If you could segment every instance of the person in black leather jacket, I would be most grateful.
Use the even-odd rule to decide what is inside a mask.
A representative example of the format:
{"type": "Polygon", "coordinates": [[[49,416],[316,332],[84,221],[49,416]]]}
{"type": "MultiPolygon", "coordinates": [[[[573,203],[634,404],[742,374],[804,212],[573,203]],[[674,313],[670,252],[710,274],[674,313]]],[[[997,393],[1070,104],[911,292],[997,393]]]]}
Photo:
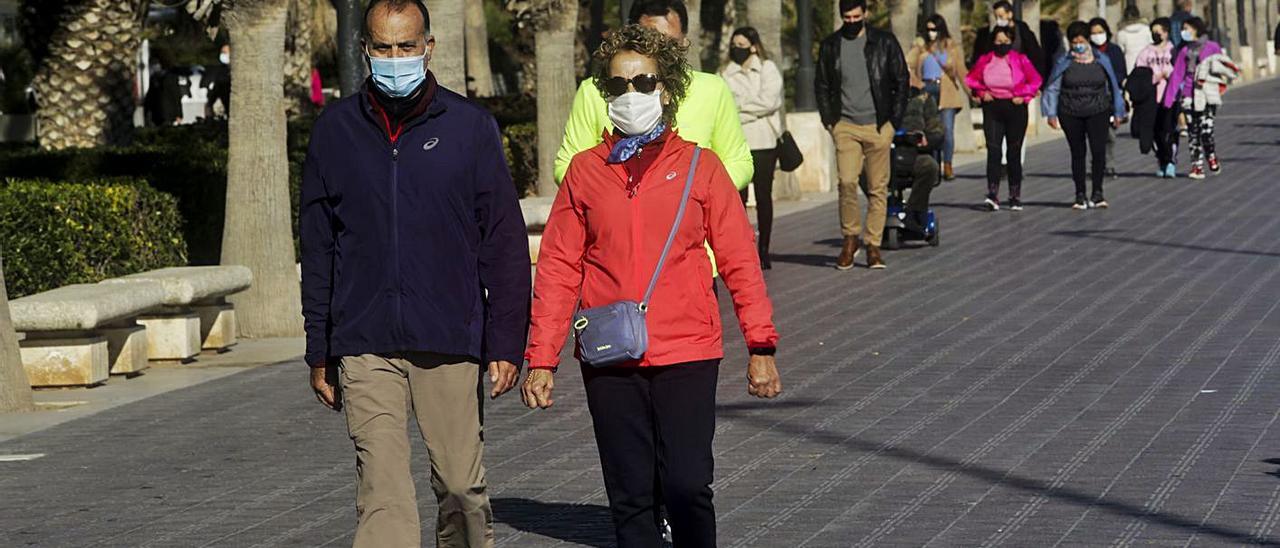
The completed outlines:
{"type": "Polygon", "coordinates": [[[839,0],[844,26],[820,43],[815,89],[819,113],[823,124],[832,134],[837,150],[841,231],[844,237],[842,250],[836,262],[837,270],[851,269],[860,244],[865,244],[867,267],[880,270],[886,266],[879,252],[884,223],[890,173],[890,150],[895,130],[901,127],[908,97],[909,76],[904,55],[896,39],[891,33],[867,26],[866,0],[839,0]],[[868,200],[865,231],[858,196],[861,192],[858,182],[865,163],[868,180],[868,200]]]}

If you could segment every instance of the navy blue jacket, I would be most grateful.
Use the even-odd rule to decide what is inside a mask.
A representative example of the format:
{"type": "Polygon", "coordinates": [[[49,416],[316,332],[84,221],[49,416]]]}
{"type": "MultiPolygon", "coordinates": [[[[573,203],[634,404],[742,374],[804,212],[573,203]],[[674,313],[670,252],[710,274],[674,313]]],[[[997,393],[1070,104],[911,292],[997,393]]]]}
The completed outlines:
{"type": "Polygon", "coordinates": [[[425,351],[521,364],[528,330],[531,283],[529,251],[526,228],[494,118],[481,107],[441,87],[424,114],[408,121],[394,146],[384,132],[382,120],[364,91],[329,105],[315,123],[304,168],[301,196],[302,303],[305,322],[307,364],[316,365],[332,357],[404,351],[425,351]]]}

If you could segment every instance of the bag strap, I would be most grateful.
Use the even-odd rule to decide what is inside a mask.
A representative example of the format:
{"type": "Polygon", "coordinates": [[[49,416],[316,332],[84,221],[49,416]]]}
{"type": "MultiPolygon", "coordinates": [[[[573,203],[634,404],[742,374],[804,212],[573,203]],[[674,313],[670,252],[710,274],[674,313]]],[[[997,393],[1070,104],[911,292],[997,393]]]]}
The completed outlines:
{"type": "Polygon", "coordinates": [[[655,288],[666,259],[682,221],[691,192],[697,167],[702,149],[696,146],[681,200],[671,229],[658,262],[640,306],[641,313],[647,311],[648,304],[655,288]]]}

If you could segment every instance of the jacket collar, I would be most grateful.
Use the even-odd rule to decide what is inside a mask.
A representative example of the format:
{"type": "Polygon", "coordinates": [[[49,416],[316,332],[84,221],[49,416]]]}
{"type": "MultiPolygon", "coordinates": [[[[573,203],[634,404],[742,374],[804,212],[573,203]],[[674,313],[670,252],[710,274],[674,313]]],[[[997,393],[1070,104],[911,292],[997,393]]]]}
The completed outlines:
{"type": "MultiPolygon", "coordinates": [[[[672,127],[668,130],[659,157],[652,165],[642,179],[639,188],[644,188],[643,182],[656,172],[660,172],[662,167],[673,161],[673,156],[677,156],[680,151],[697,145],[681,138],[677,128],[672,127]]],[[[603,142],[589,150],[589,154],[595,156],[603,166],[615,175],[614,183],[624,191],[627,187],[628,174],[625,167],[621,164],[608,164],[607,160],[612,148],[619,138],[606,128],[603,133],[603,142]]]]}
{"type": "Polygon", "coordinates": [[[763,62],[758,55],[752,54],[745,63],[741,65],[731,62],[726,65],[724,72],[724,76],[731,76],[740,73],[760,72],[763,66],[763,62]]]}
{"type": "MultiPolygon", "coordinates": [[[[445,89],[437,84],[431,97],[424,98],[430,102],[423,111],[404,120],[401,125],[401,134],[418,125],[445,112],[448,106],[442,96],[446,93],[445,89]]],[[[378,128],[379,132],[386,135],[386,126],[387,122],[383,117],[380,106],[376,105],[373,96],[372,82],[369,78],[362,86],[359,93],[360,110],[367,120],[378,128]]],[[[428,78],[434,80],[434,75],[428,72],[428,78]]]]}

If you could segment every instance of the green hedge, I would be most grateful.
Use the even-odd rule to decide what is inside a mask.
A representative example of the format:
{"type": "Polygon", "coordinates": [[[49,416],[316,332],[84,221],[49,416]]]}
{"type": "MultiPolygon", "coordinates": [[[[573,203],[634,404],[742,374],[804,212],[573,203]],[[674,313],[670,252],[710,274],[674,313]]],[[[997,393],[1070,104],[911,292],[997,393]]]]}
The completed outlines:
{"type": "Polygon", "coordinates": [[[537,132],[536,124],[528,123],[508,126],[502,129],[503,139],[506,157],[511,170],[511,174],[520,197],[530,196],[535,192],[538,173],[537,132]]]}
{"type": "Polygon", "coordinates": [[[186,245],[181,229],[182,221],[175,198],[152,188],[144,181],[125,179],[106,179],[81,183],[64,183],[11,179],[0,182],[0,247],[4,253],[5,276],[11,299],[75,283],[87,283],[153,269],[187,264],[186,245]]]}

